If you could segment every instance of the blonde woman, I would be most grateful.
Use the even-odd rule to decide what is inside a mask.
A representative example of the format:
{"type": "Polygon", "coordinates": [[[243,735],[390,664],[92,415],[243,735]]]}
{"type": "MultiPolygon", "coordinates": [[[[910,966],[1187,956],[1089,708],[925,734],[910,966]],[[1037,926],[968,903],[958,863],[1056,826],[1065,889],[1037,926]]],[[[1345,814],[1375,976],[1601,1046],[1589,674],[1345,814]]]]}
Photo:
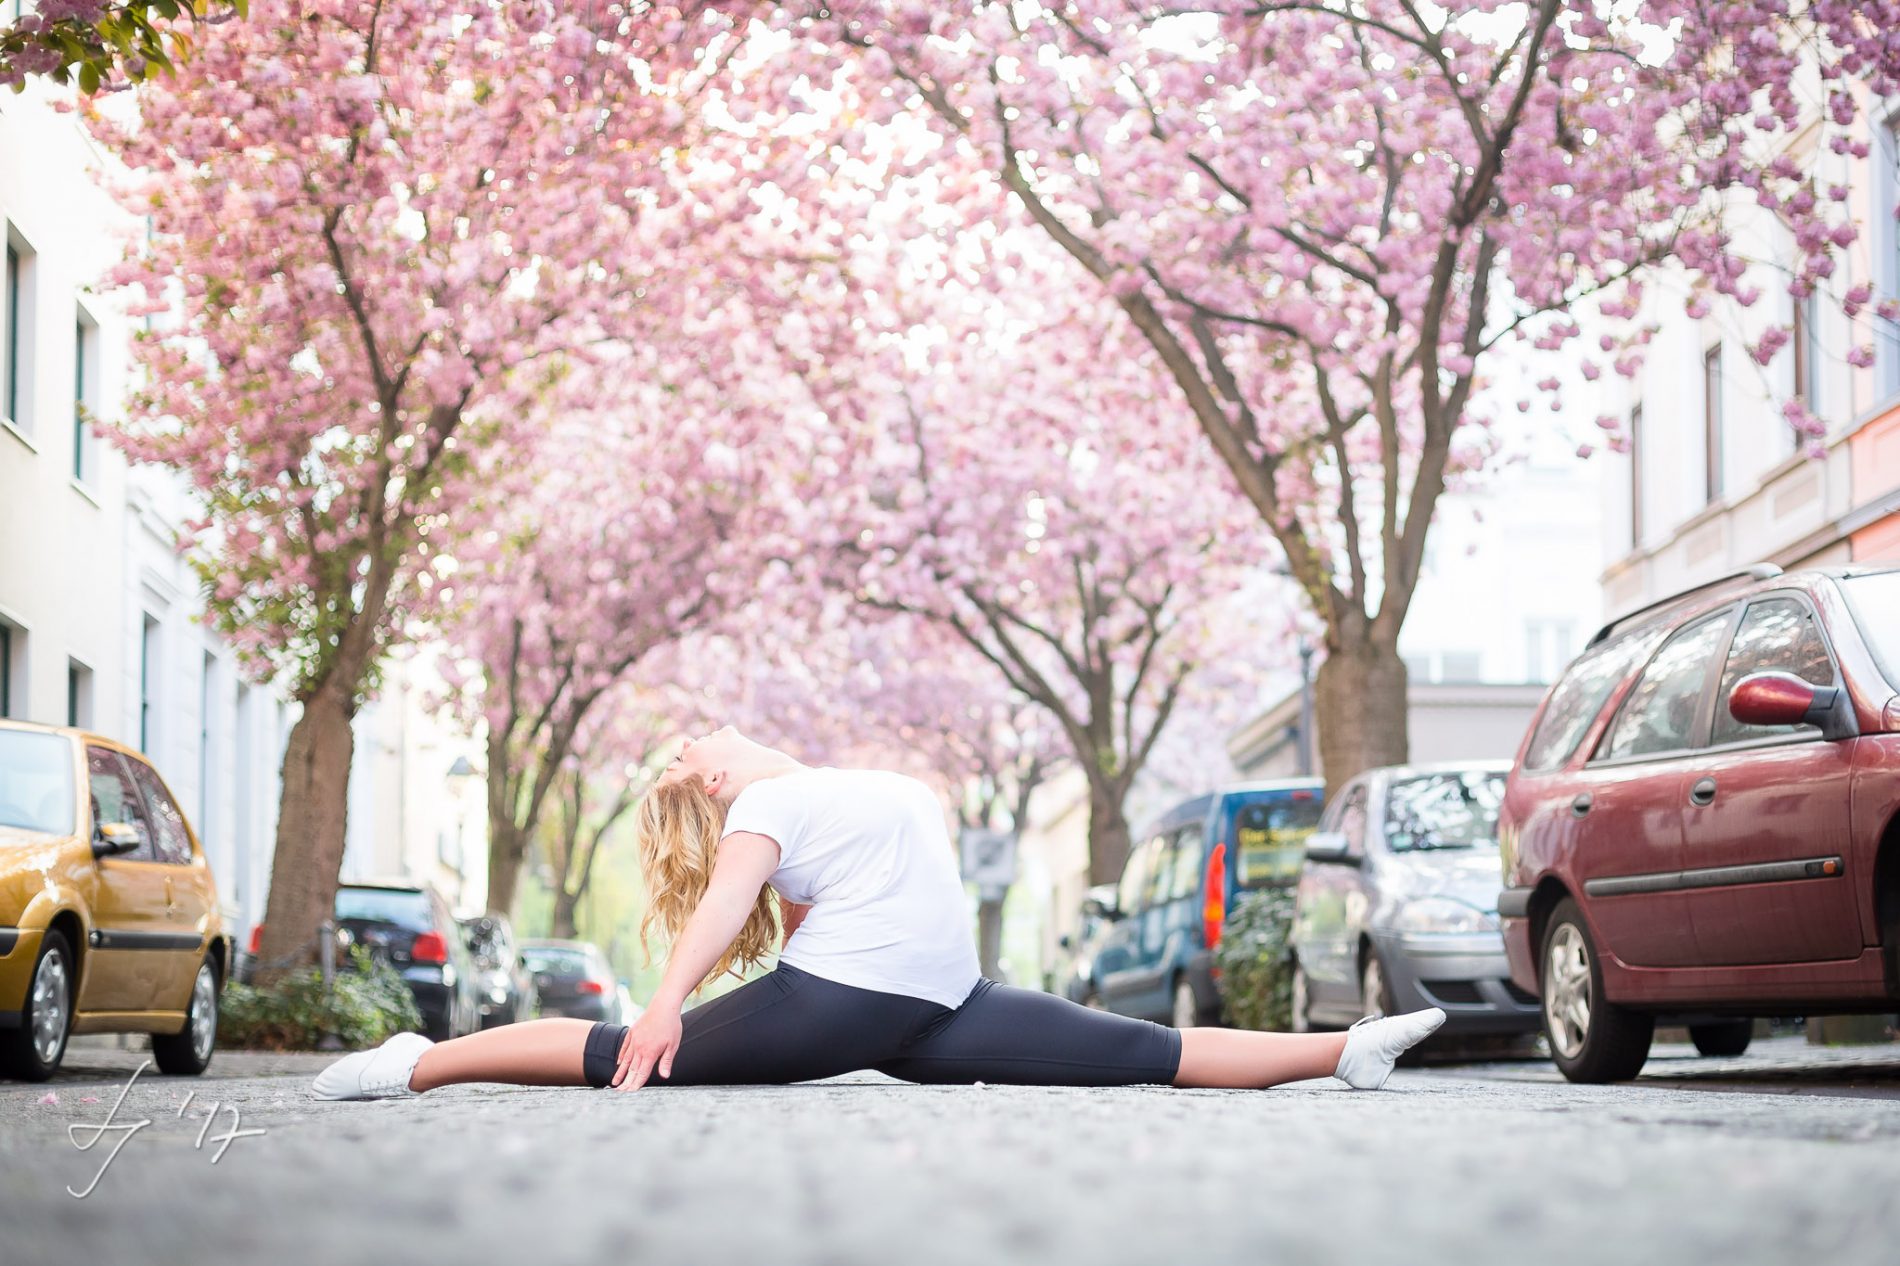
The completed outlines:
{"type": "Polygon", "coordinates": [[[1090,1009],[1051,995],[1002,985],[980,977],[963,892],[938,799],[922,782],[890,772],[809,767],[726,727],[686,745],[641,803],[636,835],[651,900],[642,935],[656,925],[671,942],[663,982],[632,1026],[562,1018],[518,1023],[437,1044],[411,1033],[340,1060],[316,1077],[315,1094],[328,1099],[393,1098],[460,1083],[638,1088],[706,1084],[784,1084],[871,1069],[911,1082],[1256,1088],[1331,1075],[1364,1090],[1382,1087],[1400,1054],[1435,1030],[1445,1017],[1438,1009],[1361,1022],[1344,1033],[1294,1035],[1208,1028],[1183,1031],[1090,1009]],[[714,1000],[681,1010],[700,984],[766,959],[783,930],[783,947],[775,969],[714,1000]]]}

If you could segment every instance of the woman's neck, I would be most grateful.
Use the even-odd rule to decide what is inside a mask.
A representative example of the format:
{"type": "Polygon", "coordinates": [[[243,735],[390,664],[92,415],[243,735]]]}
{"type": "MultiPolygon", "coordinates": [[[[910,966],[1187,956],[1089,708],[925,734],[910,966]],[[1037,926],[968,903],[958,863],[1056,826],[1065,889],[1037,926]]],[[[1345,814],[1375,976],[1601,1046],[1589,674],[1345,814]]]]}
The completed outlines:
{"type": "Polygon", "coordinates": [[[728,806],[747,787],[759,781],[781,775],[806,771],[809,767],[781,753],[772,752],[756,764],[731,771],[719,798],[728,806]]]}

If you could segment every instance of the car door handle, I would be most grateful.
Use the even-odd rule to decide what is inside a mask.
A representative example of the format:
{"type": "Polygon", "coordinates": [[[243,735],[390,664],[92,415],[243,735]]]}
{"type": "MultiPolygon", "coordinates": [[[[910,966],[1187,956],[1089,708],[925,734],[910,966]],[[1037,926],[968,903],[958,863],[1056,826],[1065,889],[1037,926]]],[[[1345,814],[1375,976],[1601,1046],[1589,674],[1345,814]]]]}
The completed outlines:
{"type": "Polygon", "coordinates": [[[1689,798],[1692,803],[1699,806],[1706,806],[1712,803],[1715,798],[1717,789],[1717,782],[1711,777],[1703,777],[1693,784],[1690,790],[1689,798]]]}
{"type": "Polygon", "coordinates": [[[1593,795],[1589,792],[1584,792],[1576,796],[1571,803],[1571,808],[1574,816],[1581,818],[1589,813],[1593,805],[1593,795]]]}

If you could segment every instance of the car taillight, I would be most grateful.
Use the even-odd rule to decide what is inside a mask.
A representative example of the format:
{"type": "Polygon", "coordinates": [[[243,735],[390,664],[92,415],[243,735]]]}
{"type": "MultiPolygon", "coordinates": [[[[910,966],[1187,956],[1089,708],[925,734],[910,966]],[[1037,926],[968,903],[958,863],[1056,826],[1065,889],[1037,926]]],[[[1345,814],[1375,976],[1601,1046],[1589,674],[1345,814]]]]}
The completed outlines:
{"type": "Polygon", "coordinates": [[[1225,843],[1217,843],[1211,852],[1207,863],[1206,878],[1206,900],[1203,911],[1204,944],[1211,950],[1218,946],[1225,917],[1225,843]]]}
{"type": "Polygon", "coordinates": [[[602,981],[591,979],[581,979],[576,986],[577,993],[584,994],[601,995],[605,993],[605,985],[602,981]]]}
{"type": "Polygon", "coordinates": [[[263,931],[263,924],[258,924],[253,927],[248,944],[248,953],[253,956],[260,954],[263,931]]]}
{"type": "Polygon", "coordinates": [[[446,939],[438,932],[426,931],[417,935],[412,946],[411,955],[413,961],[422,963],[439,964],[446,964],[448,956],[446,939]]]}

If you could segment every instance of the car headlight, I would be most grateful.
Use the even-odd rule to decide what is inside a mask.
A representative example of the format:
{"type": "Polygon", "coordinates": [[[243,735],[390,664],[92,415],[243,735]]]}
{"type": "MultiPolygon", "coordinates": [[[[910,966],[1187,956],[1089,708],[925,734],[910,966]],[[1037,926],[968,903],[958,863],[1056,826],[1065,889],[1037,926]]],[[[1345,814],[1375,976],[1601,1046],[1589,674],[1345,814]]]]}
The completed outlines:
{"type": "Polygon", "coordinates": [[[1409,902],[1401,908],[1395,921],[1396,930],[1405,934],[1469,934],[1498,931],[1500,926],[1496,916],[1461,901],[1440,897],[1429,897],[1409,902]]]}

